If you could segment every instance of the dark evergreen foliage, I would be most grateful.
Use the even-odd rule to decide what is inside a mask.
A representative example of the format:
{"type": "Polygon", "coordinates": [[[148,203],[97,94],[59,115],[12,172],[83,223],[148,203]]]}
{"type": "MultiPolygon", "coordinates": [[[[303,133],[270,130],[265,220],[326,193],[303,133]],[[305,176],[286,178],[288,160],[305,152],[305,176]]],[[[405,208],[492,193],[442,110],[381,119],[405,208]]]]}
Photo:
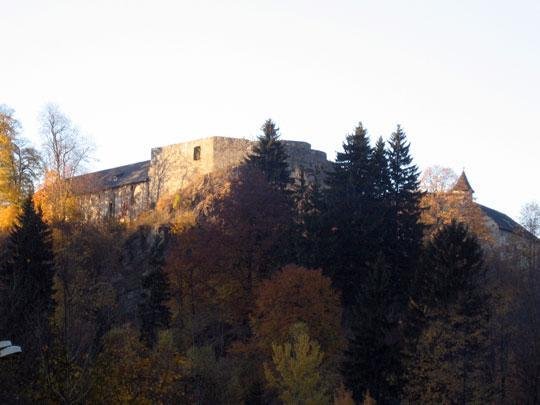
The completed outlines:
{"type": "Polygon", "coordinates": [[[160,235],[156,235],[150,254],[149,269],[142,275],[143,300],[139,305],[140,335],[141,341],[145,343],[147,347],[152,348],[157,341],[159,329],[169,328],[171,316],[170,311],[166,304],[170,296],[168,279],[163,269],[164,263],[164,238],[160,235]]]}
{"type": "Polygon", "coordinates": [[[325,252],[325,246],[324,242],[326,238],[324,234],[325,229],[323,225],[323,214],[326,210],[324,196],[317,182],[307,182],[304,171],[301,171],[299,181],[292,187],[292,197],[294,202],[295,214],[295,233],[293,238],[294,244],[294,261],[299,264],[308,268],[318,268],[321,264],[321,257],[325,252]]]}
{"type": "Polygon", "coordinates": [[[370,161],[372,150],[367,132],[361,121],[355,129],[354,133],[347,136],[343,145],[343,152],[337,152],[336,160],[333,164],[333,171],[328,174],[328,185],[333,191],[333,197],[337,199],[342,198],[353,207],[358,201],[360,197],[369,198],[372,191],[372,171],[370,161]]]}
{"type": "Polygon", "coordinates": [[[440,230],[425,248],[422,265],[415,280],[418,288],[412,302],[416,313],[416,335],[410,347],[411,352],[408,367],[408,383],[406,389],[407,399],[413,402],[430,403],[491,403],[493,393],[491,387],[488,356],[488,313],[489,297],[484,291],[483,286],[485,279],[482,250],[476,238],[470,234],[466,226],[460,223],[453,222],[440,230]]]}
{"type": "Polygon", "coordinates": [[[390,179],[388,163],[386,152],[386,146],[382,137],[379,137],[374,147],[371,159],[372,165],[373,193],[374,198],[380,201],[384,201],[388,196],[390,189],[390,179]]]}
{"type": "Polygon", "coordinates": [[[254,147],[252,153],[248,156],[247,161],[248,165],[254,166],[263,172],[268,182],[283,191],[290,183],[290,172],[287,161],[287,155],[284,147],[280,140],[279,129],[271,119],[267,119],[261,128],[263,133],[258,137],[258,142],[254,147]]]}
{"type": "Polygon", "coordinates": [[[351,323],[354,337],[349,350],[349,357],[343,370],[349,370],[346,381],[359,401],[368,389],[372,396],[383,403],[396,400],[401,393],[403,378],[403,365],[401,329],[404,319],[410,279],[413,275],[422,243],[423,230],[420,221],[420,199],[422,195],[419,191],[418,170],[413,164],[405,134],[400,127],[393,133],[387,150],[384,142],[380,137],[373,149],[370,145],[366,129],[360,124],[353,135],[348,136],[343,146],[344,151],[338,154],[333,172],[329,176],[329,189],[327,193],[328,209],[325,215],[326,225],[329,229],[327,260],[322,267],[328,269],[336,285],[342,290],[346,314],[353,308],[354,316],[346,316],[346,324],[351,323]]]}
{"type": "Polygon", "coordinates": [[[483,253],[480,245],[476,237],[470,233],[466,225],[453,221],[452,223],[442,228],[428,244],[422,257],[422,265],[419,269],[419,275],[416,279],[417,286],[420,290],[416,300],[431,308],[438,307],[442,308],[456,301],[460,294],[478,294],[481,280],[484,276],[483,259],[483,253]]]}
{"type": "Polygon", "coordinates": [[[0,339],[9,339],[16,345],[20,345],[23,351],[18,357],[10,359],[4,363],[2,380],[0,384],[6,384],[2,389],[3,400],[8,402],[15,397],[9,397],[10,392],[17,392],[17,399],[23,401],[25,394],[36,381],[39,369],[44,365],[45,357],[51,342],[51,332],[49,324],[55,305],[53,298],[53,279],[54,275],[52,245],[50,230],[43,221],[40,212],[36,212],[31,197],[23,201],[22,210],[9,236],[5,254],[5,260],[0,269],[0,339]]]}
{"type": "Polygon", "coordinates": [[[423,226],[420,220],[421,211],[420,204],[422,193],[419,189],[419,172],[417,166],[412,163],[412,158],[410,154],[410,145],[402,128],[398,125],[396,131],[391,135],[387,156],[390,185],[388,196],[388,207],[386,228],[388,233],[385,245],[387,259],[393,273],[393,286],[402,305],[406,304],[409,282],[413,276],[421,249],[423,234],[423,226]]]}
{"type": "Polygon", "coordinates": [[[372,158],[372,150],[366,130],[360,122],[353,134],[347,136],[343,146],[343,152],[338,152],[333,172],[328,173],[328,189],[326,193],[326,198],[328,206],[324,221],[327,228],[326,255],[323,259],[322,267],[327,270],[338,288],[342,291],[346,307],[353,303],[359,286],[365,276],[365,266],[376,258],[380,239],[377,235],[381,219],[378,215],[378,207],[373,197],[374,186],[372,158]]]}
{"type": "Polygon", "coordinates": [[[2,300],[1,335],[18,343],[30,338],[29,334],[34,328],[41,337],[45,337],[49,332],[48,324],[49,318],[54,309],[54,302],[52,297],[53,287],[53,259],[51,238],[49,229],[42,219],[40,213],[35,211],[32,200],[28,198],[23,202],[22,213],[17,217],[17,222],[10,234],[7,246],[7,259],[1,268],[2,300]]]}
{"type": "Polygon", "coordinates": [[[391,333],[397,328],[388,311],[393,302],[390,286],[391,282],[390,271],[383,258],[379,257],[368,269],[368,275],[358,292],[357,302],[354,308],[351,330],[353,335],[345,355],[346,359],[342,369],[347,385],[352,392],[357,403],[361,403],[367,391],[379,403],[388,403],[399,399],[400,381],[402,377],[400,349],[391,333]]]}

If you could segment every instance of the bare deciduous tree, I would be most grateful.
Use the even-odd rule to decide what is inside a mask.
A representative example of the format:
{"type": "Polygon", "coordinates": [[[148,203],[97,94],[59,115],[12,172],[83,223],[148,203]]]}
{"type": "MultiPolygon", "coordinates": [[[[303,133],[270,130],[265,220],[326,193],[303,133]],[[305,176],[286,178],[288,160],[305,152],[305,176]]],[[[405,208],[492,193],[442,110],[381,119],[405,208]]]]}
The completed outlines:
{"type": "Polygon", "coordinates": [[[536,201],[532,201],[527,203],[522,207],[521,212],[520,221],[523,226],[532,234],[538,237],[540,236],[540,205],[536,201]]]}
{"type": "Polygon", "coordinates": [[[43,150],[45,165],[45,185],[40,191],[43,196],[41,203],[42,207],[48,207],[48,219],[54,221],[63,221],[78,215],[79,211],[79,201],[73,197],[72,182],[67,180],[80,173],[89,159],[94,146],[80,134],[78,130],[68,117],[55,104],[47,104],[44,109],[41,116],[41,133],[43,140],[43,150]]]}
{"type": "Polygon", "coordinates": [[[443,167],[439,166],[431,166],[424,170],[420,179],[421,187],[424,191],[433,193],[436,192],[447,192],[455,183],[458,177],[456,173],[450,168],[443,167]]]}
{"type": "Polygon", "coordinates": [[[42,157],[38,150],[28,145],[24,139],[18,139],[15,143],[14,153],[16,173],[16,183],[22,195],[28,195],[33,193],[35,181],[40,178],[43,172],[43,162],[42,157]]]}
{"type": "Polygon", "coordinates": [[[77,174],[82,170],[85,163],[88,163],[93,147],[87,139],[81,135],[78,129],[66,115],[54,104],[47,104],[44,109],[41,116],[41,133],[44,142],[43,147],[44,149],[46,169],[54,171],[60,178],[65,179],[73,176],[77,174]]]}

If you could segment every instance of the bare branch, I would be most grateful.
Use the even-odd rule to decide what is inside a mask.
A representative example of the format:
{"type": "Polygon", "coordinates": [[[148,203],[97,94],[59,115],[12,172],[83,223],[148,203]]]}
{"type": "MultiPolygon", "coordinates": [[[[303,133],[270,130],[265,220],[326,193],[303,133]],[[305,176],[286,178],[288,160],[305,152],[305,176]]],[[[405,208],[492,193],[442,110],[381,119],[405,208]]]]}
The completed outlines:
{"type": "Polygon", "coordinates": [[[44,109],[41,116],[41,136],[42,134],[46,169],[56,172],[61,178],[66,179],[80,173],[84,169],[84,164],[89,162],[91,153],[94,148],[86,138],[82,136],[77,128],[65,114],[61,111],[57,105],[51,104],[47,104],[44,109]]]}
{"type": "Polygon", "coordinates": [[[520,222],[530,233],[540,238],[540,205],[535,201],[531,201],[523,206],[521,210],[520,222]]]}

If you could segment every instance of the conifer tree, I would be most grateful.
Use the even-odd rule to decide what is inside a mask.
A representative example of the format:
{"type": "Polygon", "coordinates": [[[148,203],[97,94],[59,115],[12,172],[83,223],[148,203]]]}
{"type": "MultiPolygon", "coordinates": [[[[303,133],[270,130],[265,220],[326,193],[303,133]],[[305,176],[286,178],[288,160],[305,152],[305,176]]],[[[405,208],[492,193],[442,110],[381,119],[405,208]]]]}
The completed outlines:
{"type": "Polygon", "coordinates": [[[375,146],[370,160],[371,164],[373,188],[372,197],[373,210],[372,223],[375,230],[372,235],[373,241],[376,245],[377,252],[382,255],[386,255],[385,251],[389,238],[389,224],[391,221],[390,212],[389,195],[391,187],[386,147],[384,140],[380,136],[375,146]]]}
{"type": "Polygon", "coordinates": [[[378,248],[379,239],[376,235],[379,230],[377,206],[374,202],[373,191],[373,169],[371,160],[372,150],[366,130],[360,122],[353,133],[347,136],[343,146],[343,152],[338,153],[333,167],[333,171],[328,174],[328,189],[325,194],[329,209],[326,213],[324,220],[328,235],[326,255],[321,265],[328,271],[337,287],[342,290],[345,306],[350,306],[354,301],[358,287],[364,276],[366,264],[372,261],[376,256],[378,248]]]}
{"type": "Polygon", "coordinates": [[[292,195],[294,203],[295,212],[294,253],[295,262],[300,265],[310,268],[316,268],[320,266],[321,262],[321,255],[324,251],[325,241],[323,222],[323,214],[326,209],[323,193],[316,181],[308,183],[302,170],[299,178],[292,188],[292,195]]]}
{"type": "Polygon", "coordinates": [[[268,182],[279,189],[284,190],[290,183],[290,172],[287,161],[287,155],[284,147],[280,140],[279,129],[271,119],[267,119],[261,128],[263,133],[259,136],[257,144],[253,147],[253,151],[247,158],[247,163],[259,169],[265,176],[268,182]]]}
{"type": "Polygon", "coordinates": [[[52,246],[50,230],[42,220],[41,213],[35,211],[32,200],[29,196],[22,204],[22,211],[18,217],[8,239],[4,262],[0,267],[0,339],[8,339],[22,347],[23,354],[9,364],[5,363],[0,384],[8,384],[1,388],[0,399],[9,402],[9,394],[17,390],[16,398],[27,398],[28,392],[37,379],[38,371],[44,366],[45,355],[50,347],[51,333],[49,322],[54,310],[55,304],[53,298],[53,279],[54,275],[52,246]],[[1,398],[2,394],[8,397],[1,398]]]}
{"type": "MultiPolygon", "coordinates": [[[[354,206],[358,197],[365,197],[369,196],[372,189],[372,172],[370,162],[372,150],[367,132],[361,121],[355,129],[354,133],[347,136],[343,145],[343,152],[337,152],[336,160],[333,164],[333,171],[329,173],[328,180],[328,184],[334,192],[334,194],[341,194],[345,201],[354,206]]],[[[339,195],[335,195],[338,199],[339,195]]]]}
{"type": "Polygon", "coordinates": [[[164,264],[164,238],[157,234],[150,253],[150,259],[148,271],[144,273],[142,278],[143,300],[139,305],[140,335],[141,341],[145,343],[147,347],[152,348],[157,341],[159,328],[169,328],[170,319],[171,315],[166,303],[169,298],[169,284],[163,268],[164,264]]]}
{"type": "Polygon", "coordinates": [[[396,130],[391,136],[387,155],[390,186],[388,197],[388,210],[387,229],[388,235],[386,243],[386,256],[389,264],[393,270],[393,286],[401,297],[400,301],[404,305],[408,288],[408,283],[412,276],[421,250],[423,233],[423,226],[420,221],[421,210],[420,206],[422,194],[419,188],[419,172],[417,166],[412,163],[412,158],[410,154],[410,145],[402,128],[398,125],[396,130]]]}
{"type": "Polygon", "coordinates": [[[369,266],[368,275],[358,292],[356,305],[353,309],[353,317],[351,331],[353,336],[345,355],[345,360],[342,371],[348,387],[353,393],[354,399],[360,404],[367,391],[379,403],[386,403],[397,400],[399,393],[399,380],[402,374],[399,347],[388,340],[388,335],[396,327],[395,323],[389,315],[388,309],[392,304],[393,299],[390,287],[391,279],[389,269],[381,255],[375,262],[369,266]]]}
{"type": "Polygon", "coordinates": [[[386,199],[390,190],[390,180],[388,162],[386,154],[385,142],[382,137],[379,137],[376,143],[371,158],[373,175],[373,194],[376,199],[381,200],[386,199]]]}
{"type": "Polygon", "coordinates": [[[0,281],[4,290],[2,296],[6,305],[1,307],[5,314],[1,318],[3,336],[10,337],[14,340],[21,341],[35,328],[34,332],[46,336],[49,330],[48,325],[49,318],[54,309],[54,302],[52,297],[53,287],[53,258],[51,236],[48,226],[43,222],[40,212],[35,212],[32,200],[29,196],[23,203],[22,210],[9,236],[7,247],[7,260],[1,267],[1,276],[0,281]],[[27,327],[33,323],[33,328],[27,327]]]}
{"type": "Polygon", "coordinates": [[[483,290],[484,276],[483,254],[479,243],[463,224],[454,221],[438,232],[426,247],[421,267],[416,278],[418,289],[413,298],[413,302],[418,314],[416,326],[419,332],[413,346],[408,367],[408,383],[405,390],[407,398],[414,403],[491,403],[491,397],[488,356],[488,296],[483,290]]]}

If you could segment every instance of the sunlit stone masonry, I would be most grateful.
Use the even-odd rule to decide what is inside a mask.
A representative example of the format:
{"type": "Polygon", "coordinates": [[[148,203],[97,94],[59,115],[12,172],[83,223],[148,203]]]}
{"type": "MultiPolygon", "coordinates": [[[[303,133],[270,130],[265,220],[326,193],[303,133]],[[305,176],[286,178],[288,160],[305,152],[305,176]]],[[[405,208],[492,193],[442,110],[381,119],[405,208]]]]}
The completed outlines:
{"type": "MultiPolygon", "coordinates": [[[[225,170],[238,166],[243,162],[256,142],[245,139],[215,136],[151,149],[150,160],[86,174],[75,178],[76,188],[85,208],[83,213],[87,219],[115,218],[122,221],[129,221],[145,210],[152,209],[160,197],[184,188],[194,179],[213,172],[225,170]]],[[[297,179],[302,171],[308,182],[323,181],[325,174],[332,167],[324,152],[312,149],[309,143],[303,142],[283,140],[292,176],[297,179]]]]}

